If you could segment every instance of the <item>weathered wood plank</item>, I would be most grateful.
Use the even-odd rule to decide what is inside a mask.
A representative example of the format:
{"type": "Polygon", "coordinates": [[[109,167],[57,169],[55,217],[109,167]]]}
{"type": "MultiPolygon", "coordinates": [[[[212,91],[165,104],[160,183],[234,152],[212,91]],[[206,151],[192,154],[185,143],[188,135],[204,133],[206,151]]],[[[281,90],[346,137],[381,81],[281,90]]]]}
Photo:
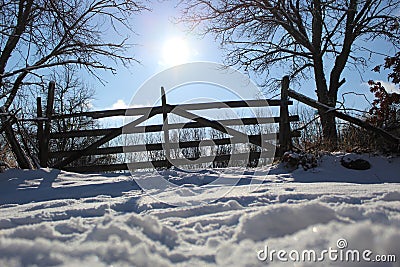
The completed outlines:
{"type": "MultiPolygon", "coordinates": [[[[230,108],[253,107],[262,107],[267,105],[270,106],[280,106],[280,99],[267,99],[265,100],[258,100],[236,101],[215,102],[203,103],[197,103],[177,105],[169,105],[173,108],[178,107],[187,110],[196,110],[215,109],[230,108]]],[[[160,114],[162,113],[162,106],[158,106],[154,107],[144,107],[124,109],[109,110],[95,111],[76,113],[70,114],[54,114],[52,119],[58,119],[76,117],[81,117],[83,116],[95,118],[101,118],[117,116],[137,116],[144,115],[148,113],[153,109],[159,110],[160,114]]],[[[288,105],[292,105],[294,103],[292,101],[288,101],[288,105]]]]}
{"type": "Polygon", "coordinates": [[[119,164],[100,165],[82,166],[71,166],[63,167],[62,169],[66,171],[82,173],[92,173],[107,172],[118,171],[129,170],[127,164],[123,163],[119,164]]]}
{"type": "Polygon", "coordinates": [[[42,137],[42,146],[43,146],[40,157],[41,157],[40,162],[41,166],[44,167],[48,167],[49,151],[49,144],[51,129],[51,120],[53,113],[54,100],[55,92],[55,83],[56,82],[52,81],[49,83],[46,109],[45,116],[47,119],[44,124],[44,129],[42,137]]]}
{"type": "MultiPolygon", "coordinates": [[[[41,167],[45,167],[47,164],[46,158],[43,155],[45,150],[49,150],[48,149],[43,141],[44,141],[44,136],[43,120],[38,120],[37,123],[37,135],[38,145],[39,155],[38,153],[39,159],[39,163],[41,167]]],[[[37,97],[37,117],[42,119],[43,115],[41,97],[37,97]]]]}
{"type": "Polygon", "coordinates": [[[288,76],[284,76],[281,83],[281,96],[280,115],[279,132],[282,133],[279,138],[280,150],[281,152],[285,152],[289,150],[290,150],[291,146],[290,125],[289,114],[288,103],[287,105],[288,100],[289,78],[288,76]]]}
{"type": "MultiPolygon", "coordinates": [[[[155,161],[151,161],[130,163],[112,164],[107,165],[85,166],[67,166],[62,169],[67,171],[80,172],[101,172],[108,171],[131,170],[149,169],[156,168],[167,168],[168,160],[157,160],[155,161]]],[[[242,159],[248,161],[259,159],[263,156],[260,152],[252,152],[248,153],[238,153],[233,156],[229,154],[227,155],[211,156],[207,156],[198,158],[180,159],[171,159],[171,163],[175,166],[183,166],[197,164],[202,164],[216,162],[221,162],[228,161],[234,157],[242,159]]]]}
{"type": "Polygon", "coordinates": [[[121,128],[119,127],[115,128],[98,129],[84,130],[76,130],[72,131],[64,132],[51,133],[50,138],[51,139],[71,138],[78,137],[85,137],[100,136],[109,134],[121,128]]]}
{"type": "Polygon", "coordinates": [[[170,162],[171,155],[170,150],[169,128],[168,121],[168,112],[169,112],[166,98],[166,94],[164,88],[165,87],[161,87],[161,95],[163,111],[163,128],[164,144],[165,152],[167,163],[167,168],[173,167],[172,166],[172,164],[170,162]]]}
{"type": "MultiPolygon", "coordinates": [[[[107,129],[81,130],[76,131],[72,131],[61,133],[52,133],[50,137],[52,139],[67,138],[78,137],[99,136],[108,134],[119,128],[109,128],[107,129]]],[[[264,117],[262,118],[250,118],[236,119],[218,120],[221,124],[229,126],[246,125],[261,124],[276,123],[280,123],[280,117],[264,117]]],[[[148,126],[137,126],[131,130],[124,129],[123,133],[126,134],[140,133],[151,132],[159,132],[163,131],[163,125],[150,125],[148,126]]],[[[187,123],[183,123],[169,124],[168,127],[170,129],[179,129],[202,128],[206,126],[198,122],[189,122],[187,123]]],[[[299,121],[299,115],[293,115],[289,117],[289,121],[299,121]]]]}

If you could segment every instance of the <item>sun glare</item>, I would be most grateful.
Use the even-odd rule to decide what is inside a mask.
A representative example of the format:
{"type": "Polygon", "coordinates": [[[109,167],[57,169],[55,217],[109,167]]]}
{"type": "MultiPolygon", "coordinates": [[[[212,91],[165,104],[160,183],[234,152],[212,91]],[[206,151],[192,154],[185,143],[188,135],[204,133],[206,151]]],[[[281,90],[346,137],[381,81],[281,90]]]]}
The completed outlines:
{"type": "Polygon", "coordinates": [[[167,40],[164,44],[162,50],[162,59],[161,64],[163,65],[172,66],[182,64],[188,62],[190,58],[190,49],[188,44],[186,40],[182,38],[176,37],[177,38],[172,38],[167,40]]]}

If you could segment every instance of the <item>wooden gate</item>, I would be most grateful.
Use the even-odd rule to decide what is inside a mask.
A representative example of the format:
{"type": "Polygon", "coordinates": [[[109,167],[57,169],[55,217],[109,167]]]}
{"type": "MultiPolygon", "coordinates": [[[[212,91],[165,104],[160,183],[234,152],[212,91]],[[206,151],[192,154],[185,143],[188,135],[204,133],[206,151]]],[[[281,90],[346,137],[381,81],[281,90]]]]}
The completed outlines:
{"type": "MultiPolygon", "coordinates": [[[[168,104],[164,90],[161,87],[162,101],[162,106],[96,111],[68,114],[51,114],[54,100],[54,87],[49,92],[46,114],[42,113],[41,99],[38,97],[37,104],[38,118],[42,118],[38,123],[37,135],[39,142],[39,159],[42,167],[50,167],[78,172],[90,172],[113,171],[132,169],[141,169],[149,167],[149,162],[129,162],[129,169],[127,163],[99,164],[94,164],[83,166],[70,166],[82,157],[87,156],[117,154],[122,154],[127,151],[134,152],[164,151],[165,158],[150,161],[151,165],[157,168],[166,168],[187,164],[187,159],[171,158],[171,150],[210,146],[248,143],[267,150],[277,149],[277,154],[281,154],[291,148],[291,137],[299,137],[299,132],[290,132],[290,122],[299,120],[298,115],[289,116],[288,106],[293,104],[288,98],[289,79],[285,76],[282,82],[281,99],[214,102],[174,105],[168,104]],[[57,120],[75,117],[89,117],[96,119],[127,115],[140,117],[123,126],[115,128],[80,130],[64,132],[51,132],[51,123],[57,120]],[[200,110],[232,108],[248,108],[263,107],[268,106],[280,107],[280,115],[276,117],[254,117],[234,119],[214,120],[196,115],[193,111],[200,110]],[[224,138],[201,140],[191,140],[176,142],[170,141],[170,131],[178,129],[194,129],[207,127],[213,129],[229,136],[224,138]],[[135,144],[101,147],[103,145],[123,134],[144,133],[151,133],[153,132],[162,132],[164,142],[149,144],[135,144]],[[78,137],[93,137],[97,139],[80,150],[64,151],[51,151],[50,140],[55,140],[78,137]],[[263,134],[248,134],[234,128],[239,125],[251,125],[270,124],[279,123],[279,132],[263,134]],[[139,125],[153,117],[162,114],[164,124],[141,126],[139,125]],[[191,121],[183,123],[169,123],[167,114],[175,114],[191,121]],[[278,135],[279,144],[274,144],[267,140],[275,140],[278,135]]],[[[196,164],[209,162],[214,163],[228,161],[232,154],[197,157],[189,160],[195,160],[196,164]]],[[[260,151],[252,151],[249,160],[258,160],[260,156],[260,151]]]]}

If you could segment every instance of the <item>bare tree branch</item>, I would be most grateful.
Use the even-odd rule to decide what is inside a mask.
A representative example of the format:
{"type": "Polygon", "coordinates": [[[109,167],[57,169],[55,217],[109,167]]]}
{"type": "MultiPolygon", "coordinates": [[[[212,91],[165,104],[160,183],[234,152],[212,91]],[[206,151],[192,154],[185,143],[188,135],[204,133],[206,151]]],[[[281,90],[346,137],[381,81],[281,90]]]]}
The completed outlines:
{"type": "Polygon", "coordinates": [[[37,83],[35,73],[40,71],[42,73],[52,69],[71,64],[85,67],[88,72],[98,77],[95,71],[99,69],[115,72],[114,64],[121,62],[125,64],[138,61],[133,57],[125,54],[131,46],[127,42],[127,37],[122,36],[119,32],[121,27],[131,31],[130,16],[148,8],[136,0],[67,0],[63,1],[47,0],[11,0],[2,2],[0,18],[0,79],[1,99],[7,98],[3,104],[6,109],[10,108],[15,102],[16,97],[21,93],[21,86],[28,83],[33,84],[37,83]],[[107,40],[111,33],[121,36],[122,40],[107,40]]]}

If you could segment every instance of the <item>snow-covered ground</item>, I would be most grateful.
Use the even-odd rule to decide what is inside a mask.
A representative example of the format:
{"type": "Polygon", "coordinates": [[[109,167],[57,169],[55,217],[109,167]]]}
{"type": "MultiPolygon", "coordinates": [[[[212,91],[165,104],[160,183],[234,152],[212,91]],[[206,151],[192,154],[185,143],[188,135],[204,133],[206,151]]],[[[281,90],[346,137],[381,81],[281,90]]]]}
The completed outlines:
{"type": "Polygon", "coordinates": [[[10,170],[0,175],[0,266],[266,266],[313,266],[320,265],[343,266],[347,264],[365,266],[400,266],[400,158],[363,155],[372,165],[371,169],[362,171],[346,169],[339,162],[343,154],[323,156],[318,167],[305,171],[300,168],[292,172],[280,165],[244,172],[238,185],[232,187],[228,181],[235,178],[233,173],[220,170],[212,170],[199,173],[189,173],[176,170],[163,173],[179,186],[164,189],[141,190],[136,182],[151,180],[156,175],[152,173],[136,173],[132,176],[123,174],[85,175],[47,169],[32,171],[10,170]],[[375,261],[377,255],[393,261],[391,254],[396,257],[397,262],[384,263],[375,261]],[[357,250],[361,261],[351,261],[357,250]],[[219,182],[205,185],[214,180],[219,182]],[[366,265],[366,259],[372,260],[366,265]]]}

